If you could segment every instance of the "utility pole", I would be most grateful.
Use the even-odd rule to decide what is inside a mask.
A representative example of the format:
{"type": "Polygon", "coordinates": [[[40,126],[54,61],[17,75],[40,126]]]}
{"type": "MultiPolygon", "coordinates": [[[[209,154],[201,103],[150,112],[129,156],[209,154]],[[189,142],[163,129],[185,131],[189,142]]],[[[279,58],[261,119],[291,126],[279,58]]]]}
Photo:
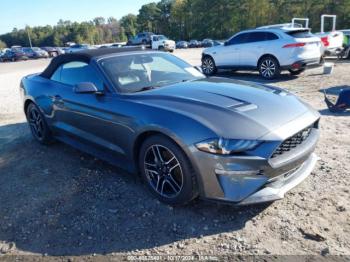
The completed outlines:
{"type": "Polygon", "coordinates": [[[26,26],[26,29],[27,33],[30,46],[32,49],[32,44],[29,32],[29,29],[28,31],[29,26],[26,26]]]}

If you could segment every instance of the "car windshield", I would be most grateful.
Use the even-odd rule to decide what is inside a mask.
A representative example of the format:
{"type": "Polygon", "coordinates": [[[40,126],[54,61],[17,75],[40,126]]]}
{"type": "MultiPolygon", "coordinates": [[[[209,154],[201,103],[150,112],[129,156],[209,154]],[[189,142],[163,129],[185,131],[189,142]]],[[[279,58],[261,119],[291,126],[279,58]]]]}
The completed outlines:
{"type": "Polygon", "coordinates": [[[158,38],[160,40],[168,40],[168,38],[163,35],[159,35],[158,38]]]}
{"type": "Polygon", "coordinates": [[[137,53],[139,54],[121,55],[102,59],[100,63],[106,73],[120,92],[127,93],[133,93],[161,87],[166,85],[175,83],[195,80],[205,78],[204,75],[193,67],[182,60],[172,55],[165,53],[137,53]]]}

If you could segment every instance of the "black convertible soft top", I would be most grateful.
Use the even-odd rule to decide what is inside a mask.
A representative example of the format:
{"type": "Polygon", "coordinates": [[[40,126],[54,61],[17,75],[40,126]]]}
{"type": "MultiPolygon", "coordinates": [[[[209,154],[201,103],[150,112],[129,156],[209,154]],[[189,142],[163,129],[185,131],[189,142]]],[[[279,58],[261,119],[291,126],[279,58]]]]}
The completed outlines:
{"type": "Polygon", "coordinates": [[[91,60],[95,58],[100,57],[111,54],[138,51],[144,50],[144,48],[140,47],[123,47],[121,48],[109,48],[91,49],[65,54],[60,55],[52,59],[52,60],[48,66],[48,67],[39,75],[46,78],[50,78],[52,75],[60,65],[70,62],[77,61],[85,62],[86,63],[90,63],[91,60]]]}

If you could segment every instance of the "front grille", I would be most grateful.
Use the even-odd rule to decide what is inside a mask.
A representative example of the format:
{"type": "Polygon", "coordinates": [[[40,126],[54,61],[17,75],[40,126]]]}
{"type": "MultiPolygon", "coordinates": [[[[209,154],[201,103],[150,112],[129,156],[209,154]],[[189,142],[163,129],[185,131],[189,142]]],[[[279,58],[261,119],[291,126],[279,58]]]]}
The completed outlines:
{"type": "Polygon", "coordinates": [[[275,158],[295,148],[299,145],[301,144],[309,137],[312,130],[313,126],[309,126],[286,140],[276,149],[271,157],[271,158],[275,158]]]}

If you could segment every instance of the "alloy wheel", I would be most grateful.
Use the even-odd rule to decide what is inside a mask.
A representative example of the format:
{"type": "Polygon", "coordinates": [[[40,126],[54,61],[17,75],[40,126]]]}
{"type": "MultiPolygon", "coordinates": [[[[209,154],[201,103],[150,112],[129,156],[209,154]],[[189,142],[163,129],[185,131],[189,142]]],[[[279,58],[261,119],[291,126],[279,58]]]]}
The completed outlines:
{"type": "Polygon", "coordinates": [[[267,59],[262,62],[260,67],[261,73],[265,78],[272,78],[276,73],[276,65],[274,61],[270,59],[267,59]]]}
{"type": "Polygon", "coordinates": [[[43,140],[45,133],[45,128],[43,120],[41,115],[37,108],[33,107],[32,107],[29,113],[28,118],[29,124],[32,132],[35,137],[39,140],[43,140]]]}
{"type": "Polygon", "coordinates": [[[204,58],[202,65],[202,69],[203,71],[206,75],[210,75],[214,73],[215,69],[215,65],[213,60],[210,58],[204,58]]]}
{"type": "Polygon", "coordinates": [[[171,150],[164,146],[160,145],[151,145],[146,151],[144,159],[144,168],[147,179],[152,188],[161,196],[167,198],[174,198],[179,195],[183,187],[184,179],[182,169],[179,161],[171,150]]]}

